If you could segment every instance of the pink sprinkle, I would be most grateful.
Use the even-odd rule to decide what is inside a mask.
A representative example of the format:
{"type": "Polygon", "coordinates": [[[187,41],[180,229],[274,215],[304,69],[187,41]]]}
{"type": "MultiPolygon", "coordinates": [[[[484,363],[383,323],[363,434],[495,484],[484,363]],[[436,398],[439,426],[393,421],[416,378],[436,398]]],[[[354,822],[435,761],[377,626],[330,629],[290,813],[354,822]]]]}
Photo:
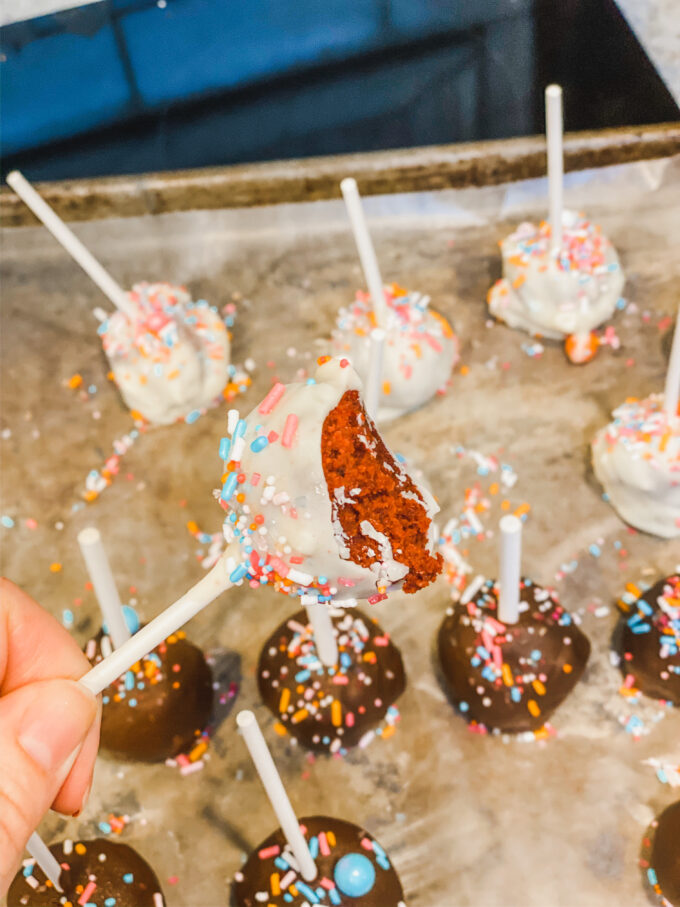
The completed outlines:
{"type": "Polygon", "coordinates": [[[335,888],[335,884],[330,880],[324,877],[320,880],[319,884],[326,890],[332,890],[335,888]]]}
{"type": "Polygon", "coordinates": [[[174,875],[167,878],[169,879],[167,880],[169,884],[173,885],[177,884],[178,880],[178,876],[174,875]]]}
{"type": "Polygon", "coordinates": [[[182,766],[190,764],[190,760],[188,758],[185,754],[179,753],[174,759],[182,766]]]}
{"type": "Polygon", "coordinates": [[[275,556],[270,556],[268,563],[280,576],[284,578],[288,575],[290,568],[284,561],[279,558],[275,556]]]}
{"type": "Polygon", "coordinates": [[[318,836],[319,847],[321,854],[325,856],[328,856],[332,853],[328,844],[325,832],[320,832],[318,836]]]}
{"type": "Polygon", "coordinates": [[[277,440],[279,436],[277,432],[273,430],[269,432],[267,436],[269,443],[273,443],[277,440]]]}
{"type": "Polygon", "coordinates": [[[290,448],[294,442],[298,424],[298,416],[290,412],[286,419],[281,442],[283,447],[290,448]]]}
{"type": "Polygon", "coordinates": [[[279,382],[277,382],[266,396],[258,408],[258,412],[261,414],[267,414],[273,411],[273,410],[282,397],[285,391],[285,385],[279,382]]]}
{"type": "Polygon", "coordinates": [[[31,530],[36,529],[38,524],[36,520],[32,518],[28,518],[25,520],[25,524],[26,528],[31,529],[31,530]]]}
{"type": "Polygon", "coordinates": [[[632,688],[635,680],[634,675],[630,674],[628,674],[625,679],[624,683],[624,687],[628,689],[632,688]]]}
{"type": "Polygon", "coordinates": [[[347,675],[339,674],[335,674],[332,679],[332,683],[336,685],[346,685],[349,681],[347,675]]]}
{"type": "Polygon", "coordinates": [[[263,849],[258,852],[259,859],[266,859],[277,856],[280,852],[280,847],[277,845],[273,845],[263,849]]]}
{"type": "Polygon", "coordinates": [[[352,587],[356,584],[354,580],[347,578],[338,577],[338,584],[347,587],[352,587]]]}
{"type": "Polygon", "coordinates": [[[96,888],[96,882],[90,881],[83,891],[79,899],[78,900],[78,904],[82,907],[89,901],[91,895],[96,888]]]}
{"type": "Polygon", "coordinates": [[[389,637],[386,633],[384,636],[377,637],[379,636],[374,637],[373,642],[375,646],[382,647],[386,647],[389,643],[389,637]]]}
{"type": "Polygon", "coordinates": [[[353,712],[347,712],[345,716],[345,724],[349,727],[353,727],[355,722],[354,716],[353,712]]]}
{"type": "Polygon", "coordinates": [[[373,848],[371,840],[365,837],[361,839],[361,846],[365,849],[373,852],[373,848]]]}
{"type": "Polygon", "coordinates": [[[261,474],[257,473],[253,473],[252,477],[251,478],[251,485],[256,486],[257,486],[261,478],[261,474]]]}
{"type": "Polygon", "coordinates": [[[432,335],[424,334],[425,339],[434,351],[438,353],[442,352],[443,347],[441,345],[432,335]]]}

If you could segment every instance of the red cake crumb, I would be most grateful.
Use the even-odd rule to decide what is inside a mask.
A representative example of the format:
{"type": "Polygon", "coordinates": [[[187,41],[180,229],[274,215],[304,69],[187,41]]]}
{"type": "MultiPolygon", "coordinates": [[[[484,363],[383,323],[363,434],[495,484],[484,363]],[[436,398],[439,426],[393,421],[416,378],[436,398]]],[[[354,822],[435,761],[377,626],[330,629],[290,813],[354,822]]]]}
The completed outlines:
{"type": "Polygon", "coordinates": [[[362,405],[358,391],[347,391],[325,420],[321,440],[322,465],[333,509],[333,516],[341,525],[352,561],[368,569],[376,562],[374,539],[362,533],[361,524],[365,519],[391,542],[394,559],[410,568],[402,586],[405,593],[413,593],[431,583],[442,570],[443,562],[441,554],[431,555],[428,550],[430,520],[420,490],[400,467],[386,447],[362,405]],[[337,502],[335,490],[345,486],[344,503],[337,502]],[[360,488],[362,492],[351,501],[347,499],[350,489],[360,488]]]}

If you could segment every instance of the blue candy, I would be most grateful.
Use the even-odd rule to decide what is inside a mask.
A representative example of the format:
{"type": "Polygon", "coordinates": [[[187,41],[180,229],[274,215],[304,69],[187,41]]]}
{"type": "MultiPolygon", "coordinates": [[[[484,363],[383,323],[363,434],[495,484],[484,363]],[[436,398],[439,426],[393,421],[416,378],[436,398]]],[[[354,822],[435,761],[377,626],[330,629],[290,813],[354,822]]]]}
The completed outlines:
{"type": "Polygon", "coordinates": [[[351,853],[342,857],[337,863],[334,870],[334,880],[340,891],[349,897],[357,898],[365,895],[372,890],[375,882],[375,869],[372,862],[366,856],[356,853],[351,853]]]}

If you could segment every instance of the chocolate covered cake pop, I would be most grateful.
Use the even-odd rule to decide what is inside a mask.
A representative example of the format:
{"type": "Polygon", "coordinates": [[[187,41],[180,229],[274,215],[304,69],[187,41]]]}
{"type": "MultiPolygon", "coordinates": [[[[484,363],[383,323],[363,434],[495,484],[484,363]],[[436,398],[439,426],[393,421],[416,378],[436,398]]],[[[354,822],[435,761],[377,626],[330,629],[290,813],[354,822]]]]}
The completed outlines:
{"type": "Polygon", "coordinates": [[[630,678],[630,685],[642,691],[645,695],[680,705],[680,574],[675,574],[661,580],[637,599],[624,619],[620,642],[621,661],[620,666],[626,679],[630,678]]]}
{"type": "Polygon", "coordinates": [[[656,896],[660,907],[680,907],[680,800],[667,808],[654,820],[642,843],[642,850],[640,862],[645,882],[656,896]]]}
{"type": "Polygon", "coordinates": [[[470,597],[464,594],[460,602],[448,610],[438,634],[439,660],[448,692],[455,706],[468,721],[485,729],[513,733],[539,730],[572,689],[583,674],[590,652],[590,641],[575,624],[570,614],[561,607],[554,592],[525,579],[520,582],[519,621],[515,624],[503,624],[498,619],[499,587],[492,580],[485,581],[470,597]]]}
{"type": "Polygon", "coordinates": [[[252,586],[268,583],[286,594],[299,595],[315,591],[321,601],[368,598],[372,602],[382,599],[391,585],[400,585],[409,594],[429,584],[442,569],[442,557],[435,550],[435,532],[431,517],[439,510],[432,496],[411,478],[385,445],[365,411],[360,396],[361,382],[347,359],[322,358],[315,376],[304,383],[276,384],[255,411],[235,425],[231,439],[222,439],[221,456],[227,462],[220,499],[227,516],[224,525],[226,541],[238,541],[244,560],[231,581],[248,577],[252,586]]]}
{"type": "MultiPolygon", "coordinates": [[[[423,405],[439,391],[444,389],[459,358],[459,341],[445,318],[429,307],[430,297],[392,285],[385,288],[386,322],[384,326],[386,333],[383,361],[381,392],[378,403],[377,420],[383,423],[423,405]]],[[[336,354],[348,357],[364,383],[368,380],[372,351],[369,335],[376,322],[370,295],[359,291],[353,305],[340,310],[333,336],[333,349],[336,354]]]]}
{"type": "Polygon", "coordinates": [[[99,333],[117,385],[127,406],[153,424],[168,424],[203,409],[218,397],[228,383],[230,344],[226,326],[216,307],[208,304],[205,300],[193,301],[185,288],[165,283],[139,283],[127,294],[133,315],[118,311],[110,315],[100,326],[99,333]]]}
{"type": "Polygon", "coordinates": [[[263,904],[269,907],[305,907],[312,904],[341,907],[404,907],[404,895],[398,876],[384,850],[369,833],[357,826],[339,819],[317,816],[300,818],[300,825],[319,873],[314,881],[306,883],[296,869],[296,862],[280,829],[273,833],[253,851],[240,871],[235,874],[232,890],[232,903],[238,907],[258,907],[263,904]]]}
{"type": "Polygon", "coordinates": [[[388,727],[393,726],[399,714],[393,704],[405,689],[405,675],[401,655],[377,622],[355,608],[346,610],[331,610],[331,616],[338,652],[338,664],[326,668],[317,653],[312,626],[303,610],[279,626],[264,645],[259,660],[257,678],[261,698],[295,740],[313,750],[333,753],[353,747],[374,733],[373,729],[387,716],[388,727]]]}
{"type": "MultiPolygon", "coordinates": [[[[191,749],[211,718],[213,707],[212,673],[201,650],[186,639],[186,634],[181,630],[169,637],[103,691],[101,743],[106,750],[119,757],[148,762],[159,762],[191,749]]],[[[88,642],[85,653],[94,666],[113,651],[110,639],[103,631],[88,642]]]]}
{"type": "Polygon", "coordinates": [[[59,881],[64,893],[58,892],[33,860],[26,860],[22,871],[14,878],[7,895],[7,907],[75,907],[80,904],[89,907],[162,907],[165,903],[158,879],[152,869],[140,855],[128,845],[98,838],[90,841],[78,842],[66,840],[49,848],[63,869],[59,881]]]}

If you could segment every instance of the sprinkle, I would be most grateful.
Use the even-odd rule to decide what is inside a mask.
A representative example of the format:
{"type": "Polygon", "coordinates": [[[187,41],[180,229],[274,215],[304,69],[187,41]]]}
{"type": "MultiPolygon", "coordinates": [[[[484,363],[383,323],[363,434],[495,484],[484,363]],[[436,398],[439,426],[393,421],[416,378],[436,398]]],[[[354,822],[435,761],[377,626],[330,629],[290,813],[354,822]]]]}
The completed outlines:
{"type": "Polygon", "coordinates": [[[3,515],[0,518],[0,522],[2,526],[9,529],[14,527],[15,521],[8,515],[3,515]]]}
{"type": "Polygon", "coordinates": [[[284,447],[288,448],[292,447],[295,437],[298,425],[298,416],[292,413],[288,414],[284,428],[281,442],[284,447]]]}
{"type": "Polygon", "coordinates": [[[57,573],[61,571],[62,569],[62,564],[58,562],[55,562],[51,564],[49,569],[53,573],[57,573]]]}
{"type": "Polygon", "coordinates": [[[90,896],[96,888],[96,882],[90,881],[84,889],[77,903],[82,907],[89,902],[90,896]]]}
{"type": "Polygon", "coordinates": [[[266,414],[271,413],[282,397],[285,391],[285,385],[279,382],[277,382],[268,393],[258,408],[258,412],[263,415],[266,414]]]}
{"type": "Polygon", "coordinates": [[[529,700],[527,704],[528,709],[533,717],[537,717],[540,715],[541,711],[538,705],[535,700],[529,700]]]}
{"type": "Polygon", "coordinates": [[[264,860],[273,857],[277,856],[281,851],[279,845],[273,845],[269,847],[261,849],[258,853],[259,858],[264,860]]]}

